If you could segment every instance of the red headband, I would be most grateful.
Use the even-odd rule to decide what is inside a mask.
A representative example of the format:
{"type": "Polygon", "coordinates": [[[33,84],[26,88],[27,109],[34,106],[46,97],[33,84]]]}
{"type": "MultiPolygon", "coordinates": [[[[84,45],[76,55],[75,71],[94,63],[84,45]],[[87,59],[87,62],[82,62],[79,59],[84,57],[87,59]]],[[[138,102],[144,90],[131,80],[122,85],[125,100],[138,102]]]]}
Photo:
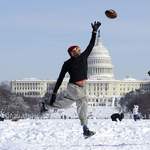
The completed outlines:
{"type": "Polygon", "coordinates": [[[71,53],[76,47],[80,47],[78,46],[72,46],[68,48],[68,52],[71,57],[71,53]]]}

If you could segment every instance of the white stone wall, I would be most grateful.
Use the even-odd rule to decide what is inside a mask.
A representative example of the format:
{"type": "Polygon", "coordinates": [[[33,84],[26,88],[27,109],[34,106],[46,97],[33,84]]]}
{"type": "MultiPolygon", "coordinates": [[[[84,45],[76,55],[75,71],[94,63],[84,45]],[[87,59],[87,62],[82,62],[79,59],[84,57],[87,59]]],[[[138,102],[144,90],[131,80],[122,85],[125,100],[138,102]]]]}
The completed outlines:
{"type": "MultiPolygon", "coordinates": [[[[123,80],[87,80],[85,87],[86,93],[89,99],[89,103],[87,103],[91,106],[113,106],[115,101],[121,100],[120,99],[120,98],[125,96],[125,94],[131,92],[129,91],[134,91],[138,89],[142,89],[145,91],[150,91],[150,80],[134,80],[131,78],[127,78],[123,80]]],[[[12,88],[12,92],[18,94],[18,95],[22,95],[28,97],[40,97],[42,98],[45,94],[46,92],[50,92],[50,94],[53,90],[56,82],[56,80],[49,80],[27,79],[24,79],[20,80],[12,80],[11,82],[12,88]]],[[[68,82],[69,79],[65,79],[59,89],[58,92],[59,93],[65,90],[67,86],[68,82]]]]}

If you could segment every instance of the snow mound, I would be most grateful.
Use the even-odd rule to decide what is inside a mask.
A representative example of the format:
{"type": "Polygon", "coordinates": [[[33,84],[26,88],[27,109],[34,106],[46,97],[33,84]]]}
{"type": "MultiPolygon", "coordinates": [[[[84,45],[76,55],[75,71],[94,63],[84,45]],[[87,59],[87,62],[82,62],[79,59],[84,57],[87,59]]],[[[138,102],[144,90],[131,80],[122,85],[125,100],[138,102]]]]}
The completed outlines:
{"type": "Polygon", "coordinates": [[[89,123],[88,126],[90,130],[97,131],[95,135],[87,140],[83,138],[83,134],[82,128],[78,119],[45,119],[33,120],[28,119],[24,120],[20,120],[17,122],[12,122],[9,120],[5,120],[4,122],[0,122],[0,143],[1,141],[0,148],[2,150],[132,150],[150,150],[150,120],[140,120],[136,122],[131,119],[125,119],[121,122],[113,122],[109,119],[96,119],[98,120],[89,119],[89,123]]]}

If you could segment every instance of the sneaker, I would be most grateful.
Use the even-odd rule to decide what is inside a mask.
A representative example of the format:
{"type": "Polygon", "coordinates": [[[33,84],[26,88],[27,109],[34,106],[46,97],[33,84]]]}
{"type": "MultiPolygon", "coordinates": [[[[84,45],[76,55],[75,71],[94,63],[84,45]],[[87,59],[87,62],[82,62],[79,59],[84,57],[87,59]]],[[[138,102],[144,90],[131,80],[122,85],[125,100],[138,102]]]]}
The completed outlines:
{"type": "Polygon", "coordinates": [[[48,109],[44,107],[44,112],[48,111],[48,109]]]}
{"type": "Polygon", "coordinates": [[[50,99],[46,98],[45,101],[45,103],[43,104],[50,105],[50,99]]]}
{"type": "Polygon", "coordinates": [[[42,102],[42,105],[40,107],[40,114],[42,115],[49,110],[47,109],[44,102],[42,102]]]}
{"type": "Polygon", "coordinates": [[[86,130],[83,134],[84,138],[86,139],[94,135],[96,132],[88,130],[86,130]]]}

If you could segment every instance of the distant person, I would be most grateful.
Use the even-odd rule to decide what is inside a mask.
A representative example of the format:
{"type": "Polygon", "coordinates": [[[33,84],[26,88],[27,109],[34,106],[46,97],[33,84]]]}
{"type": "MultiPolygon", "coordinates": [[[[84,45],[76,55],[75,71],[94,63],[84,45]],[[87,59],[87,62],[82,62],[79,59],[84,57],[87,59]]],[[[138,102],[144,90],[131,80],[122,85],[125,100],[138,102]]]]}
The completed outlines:
{"type": "Polygon", "coordinates": [[[3,108],[0,112],[0,121],[4,121],[5,115],[4,116],[4,111],[3,108]]]}
{"type": "Polygon", "coordinates": [[[84,86],[86,82],[87,78],[87,60],[95,44],[96,34],[98,29],[101,24],[100,22],[93,22],[95,23],[90,25],[92,25],[93,32],[92,33],[91,39],[88,46],[87,47],[84,52],[81,53],[79,46],[73,46],[69,47],[68,52],[70,59],[66,60],[63,65],[58,79],[57,80],[54,90],[52,94],[51,100],[49,101],[46,100],[46,104],[47,104],[53,107],[53,108],[62,109],[66,108],[73,104],[75,102],[76,102],[77,108],[78,117],[79,117],[81,124],[83,127],[83,134],[85,138],[87,138],[95,134],[95,132],[89,130],[89,129],[87,126],[88,122],[87,118],[87,114],[88,100],[86,95],[84,86]],[[67,72],[69,73],[70,77],[69,84],[68,82],[67,89],[67,95],[63,98],[60,100],[56,100],[56,95],[59,88],[62,83],[64,77],[67,72]]]}
{"type": "Polygon", "coordinates": [[[148,73],[150,77],[150,70],[148,73]]]}
{"type": "Polygon", "coordinates": [[[116,123],[118,118],[120,121],[124,118],[124,114],[123,113],[119,114],[120,113],[114,113],[116,114],[112,114],[111,117],[112,121],[116,121],[116,123]]]}
{"type": "Polygon", "coordinates": [[[48,110],[45,106],[43,101],[40,105],[40,114],[41,114],[46,111],[48,110]]]}
{"type": "Polygon", "coordinates": [[[139,117],[138,116],[138,112],[139,106],[135,103],[133,107],[133,117],[136,122],[139,117]]]}

